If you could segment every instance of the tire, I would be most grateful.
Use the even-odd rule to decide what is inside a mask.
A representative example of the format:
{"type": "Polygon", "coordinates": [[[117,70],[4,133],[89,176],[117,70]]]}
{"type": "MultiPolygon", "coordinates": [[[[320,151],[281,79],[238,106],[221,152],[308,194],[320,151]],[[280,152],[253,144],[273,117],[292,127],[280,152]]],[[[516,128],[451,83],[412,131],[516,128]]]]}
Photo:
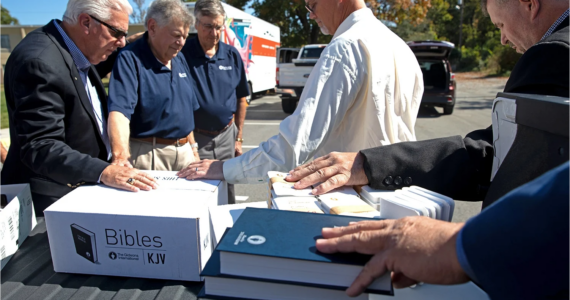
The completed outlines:
{"type": "Polygon", "coordinates": [[[295,110],[297,105],[298,99],[296,98],[282,98],[282,108],[284,112],[288,114],[292,114],[295,110]]]}
{"type": "Polygon", "coordinates": [[[250,95],[246,96],[246,101],[248,105],[249,105],[254,98],[254,96],[251,82],[249,82],[248,85],[250,93],[250,95]]]}
{"type": "Polygon", "coordinates": [[[443,107],[443,114],[446,115],[450,115],[452,114],[454,109],[454,105],[447,105],[443,107]]]}

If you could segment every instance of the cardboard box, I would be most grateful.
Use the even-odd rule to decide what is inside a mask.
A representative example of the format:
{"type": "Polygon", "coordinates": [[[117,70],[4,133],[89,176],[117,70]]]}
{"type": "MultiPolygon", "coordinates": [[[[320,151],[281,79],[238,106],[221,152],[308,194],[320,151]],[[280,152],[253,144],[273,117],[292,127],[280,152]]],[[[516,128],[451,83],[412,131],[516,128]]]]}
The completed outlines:
{"type": "Polygon", "coordinates": [[[199,274],[212,253],[208,207],[217,205],[219,181],[207,183],[196,181],[195,185],[209,188],[199,190],[179,189],[169,189],[163,185],[157,190],[134,193],[103,186],[86,186],[78,188],[47,208],[44,212],[54,269],[59,272],[194,281],[200,281],[199,274]]]}
{"type": "Polygon", "coordinates": [[[259,202],[253,202],[237,204],[225,205],[213,207],[209,207],[210,219],[210,229],[212,241],[213,248],[215,248],[220,240],[224,233],[227,228],[232,227],[235,222],[239,217],[244,210],[248,207],[263,208],[267,208],[267,204],[264,200],[259,202]]]}
{"type": "Polygon", "coordinates": [[[188,180],[184,178],[180,178],[176,175],[177,171],[157,171],[143,170],[156,179],[161,189],[178,190],[184,190],[201,191],[213,193],[213,197],[217,197],[217,202],[210,202],[210,204],[217,205],[224,205],[228,204],[228,199],[227,184],[225,181],[213,180],[188,180]]]}
{"type": "Polygon", "coordinates": [[[0,249],[1,267],[2,270],[37,224],[29,184],[16,184],[14,185],[3,185],[0,187],[1,193],[7,195],[8,205],[0,211],[0,249]]]}

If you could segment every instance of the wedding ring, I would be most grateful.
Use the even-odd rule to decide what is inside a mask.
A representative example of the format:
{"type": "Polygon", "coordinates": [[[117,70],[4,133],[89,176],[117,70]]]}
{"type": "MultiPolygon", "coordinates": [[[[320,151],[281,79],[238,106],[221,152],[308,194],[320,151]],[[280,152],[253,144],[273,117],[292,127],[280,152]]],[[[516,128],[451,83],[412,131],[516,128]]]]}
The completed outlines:
{"type": "Polygon", "coordinates": [[[198,167],[196,167],[195,172],[199,171],[198,170],[198,167]]]}
{"type": "Polygon", "coordinates": [[[127,181],[128,184],[133,185],[134,183],[134,179],[133,178],[129,178],[127,181]]]}

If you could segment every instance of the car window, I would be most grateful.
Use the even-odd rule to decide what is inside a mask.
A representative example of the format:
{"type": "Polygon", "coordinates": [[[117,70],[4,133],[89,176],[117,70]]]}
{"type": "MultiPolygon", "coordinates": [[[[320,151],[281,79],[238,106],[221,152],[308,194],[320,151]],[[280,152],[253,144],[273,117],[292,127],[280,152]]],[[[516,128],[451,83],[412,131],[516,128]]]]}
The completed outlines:
{"type": "Polygon", "coordinates": [[[318,48],[306,48],[304,49],[300,58],[305,59],[319,59],[322,52],[324,49],[324,47],[320,47],[318,48]]]}

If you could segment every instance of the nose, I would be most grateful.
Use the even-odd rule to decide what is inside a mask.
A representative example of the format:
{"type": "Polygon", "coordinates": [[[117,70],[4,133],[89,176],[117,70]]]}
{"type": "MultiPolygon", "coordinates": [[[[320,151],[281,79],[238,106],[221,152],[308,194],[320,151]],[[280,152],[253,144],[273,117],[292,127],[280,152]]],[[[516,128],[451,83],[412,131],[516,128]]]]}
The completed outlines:
{"type": "Polygon", "coordinates": [[[312,19],[316,19],[316,15],[312,12],[309,12],[309,18],[312,19]]]}
{"type": "Polygon", "coordinates": [[[126,46],[126,37],[122,37],[121,39],[118,39],[117,43],[119,44],[117,45],[120,49],[121,48],[126,46]]]}
{"type": "Polygon", "coordinates": [[[508,40],[505,34],[502,33],[502,30],[501,33],[501,43],[502,45],[506,45],[508,44],[508,40]]]}

